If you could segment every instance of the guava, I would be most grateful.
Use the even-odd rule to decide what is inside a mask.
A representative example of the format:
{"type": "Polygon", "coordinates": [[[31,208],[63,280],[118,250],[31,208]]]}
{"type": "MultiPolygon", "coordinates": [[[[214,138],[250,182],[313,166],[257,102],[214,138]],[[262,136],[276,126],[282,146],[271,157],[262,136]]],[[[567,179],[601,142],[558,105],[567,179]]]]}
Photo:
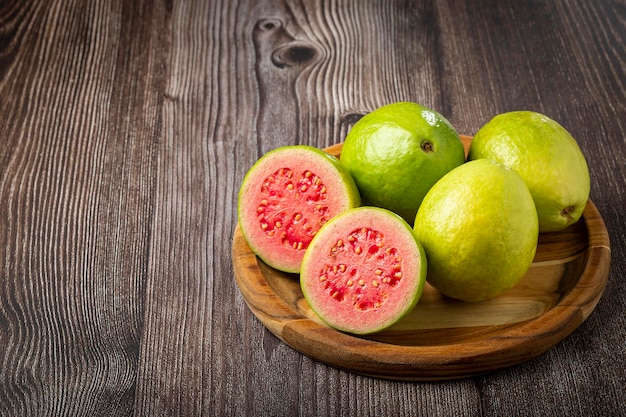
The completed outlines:
{"type": "Polygon", "coordinates": [[[360,198],[357,187],[347,170],[341,164],[337,158],[313,147],[302,145],[279,147],[263,155],[250,169],[244,178],[238,194],[238,217],[242,234],[253,252],[271,267],[286,272],[295,273],[299,272],[303,256],[313,237],[324,223],[336,215],[346,210],[360,205],[360,198]]]}
{"type": "Polygon", "coordinates": [[[550,232],[559,231],[579,220],[587,203],[590,191],[590,177],[587,162],[576,141],[568,131],[556,121],[540,113],[529,111],[515,111],[497,115],[478,130],[471,144],[468,157],[471,160],[485,158],[493,159],[517,171],[527,184],[534,199],[538,213],[540,232],[550,232]]]}
{"type": "Polygon", "coordinates": [[[536,251],[538,239],[538,217],[532,197],[524,181],[518,173],[493,160],[484,159],[468,162],[452,170],[438,181],[427,194],[416,216],[414,228],[428,260],[427,281],[445,295],[462,301],[475,302],[493,298],[516,285],[523,277],[531,266],[536,251]]]}
{"type": "Polygon", "coordinates": [[[388,209],[398,214],[408,222],[412,223],[420,203],[430,188],[439,178],[452,169],[465,162],[465,155],[463,146],[459,136],[450,122],[437,112],[417,103],[407,102],[396,102],[378,108],[367,114],[356,123],[346,136],[341,153],[341,160],[352,175],[360,191],[364,203],[388,209]]]}
{"type": "Polygon", "coordinates": [[[355,334],[368,334],[378,332],[394,324],[415,307],[424,289],[427,263],[424,252],[411,227],[398,215],[388,210],[374,207],[361,207],[346,211],[327,222],[314,237],[304,256],[300,277],[302,292],[312,310],[329,326],[344,332],[355,334]]]}

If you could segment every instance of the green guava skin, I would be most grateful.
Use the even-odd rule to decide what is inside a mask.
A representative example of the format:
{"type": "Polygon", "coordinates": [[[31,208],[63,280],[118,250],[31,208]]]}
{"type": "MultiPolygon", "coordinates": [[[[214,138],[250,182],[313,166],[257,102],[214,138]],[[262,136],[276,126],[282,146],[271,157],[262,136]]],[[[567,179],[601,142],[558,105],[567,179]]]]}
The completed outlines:
{"type": "Polygon", "coordinates": [[[492,160],[484,159],[469,162],[451,171],[433,186],[425,198],[416,216],[414,228],[424,248],[428,262],[427,281],[445,295],[466,302],[478,302],[493,298],[516,285],[523,277],[531,266],[536,251],[538,239],[538,218],[532,197],[522,178],[514,171],[492,160]]]}
{"type": "Polygon", "coordinates": [[[556,121],[540,113],[529,111],[515,111],[497,115],[479,129],[472,141],[467,160],[473,160],[486,158],[497,161],[517,171],[525,181],[534,199],[539,217],[539,229],[541,233],[560,231],[579,220],[586,206],[590,191],[590,177],[587,163],[581,150],[576,141],[568,131],[556,121]]]}
{"type": "Polygon", "coordinates": [[[355,124],[346,137],[341,154],[341,160],[353,177],[358,187],[364,203],[388,209],[398,214],[411,225],[422,200],[432,185],[447,172],[465,162],[465,153],[459,136],[450,122],[437,112],[417,103],[407,102],[398,102],[383,106],[367,114],[355,124]]]}

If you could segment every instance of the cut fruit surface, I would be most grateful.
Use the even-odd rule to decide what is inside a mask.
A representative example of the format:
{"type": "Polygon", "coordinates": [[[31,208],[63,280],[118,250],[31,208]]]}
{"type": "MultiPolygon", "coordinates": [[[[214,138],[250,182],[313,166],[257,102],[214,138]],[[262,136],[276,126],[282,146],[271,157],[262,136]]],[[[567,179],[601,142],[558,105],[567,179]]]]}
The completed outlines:
{"type": "Polygon", "coordinates": [[[426,275],[426,262],[422,248],[410,226],[397,215],[385,209],[370,207],[362,207],[347,211],[332,219],[320,229],[307,250],[303,261],[300,280],[302,291],[312,310],[331,327],[354,334],[367,334],[383,330],[398,321],[416,305],[422,293],[426,275]]]}
{"type": "Polygon", "coordinates": [[[311,240],[322,225],[335,215],[360,204],[360,198],[353,180],[337,159],[316,148],[299,145],[279,148],[267,153],[250,169],[243,181],[239,192],[238,211],[239,221],[243,234],[251,249],[270,266],[286,272],[299,272],[302,258],[311,240]]]}

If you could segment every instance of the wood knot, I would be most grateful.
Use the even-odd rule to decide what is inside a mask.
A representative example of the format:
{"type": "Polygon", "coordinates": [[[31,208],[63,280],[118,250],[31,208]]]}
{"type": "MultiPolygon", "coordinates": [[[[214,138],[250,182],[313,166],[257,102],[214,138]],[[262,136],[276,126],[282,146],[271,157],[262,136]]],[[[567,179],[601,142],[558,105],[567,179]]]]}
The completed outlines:
{"type": "Polygon", "coordinates": [[[348,125],[353,125],[361,119],[364,115],[364,113],[359,113],[355,112],[353,113],[349,113],[344,115],[343,118],[343,122],[348,125]]]}
{"type": "Polygon", "coordinates": [[[272,63],[279,68],[302,65],[309,63],[315,59],[318,54],[314,47],[309,44],[297,41],[293,41],[278,48],[272,53],[272,63]]]}
{"type": "Polygon", "coordinates": [[[268,32],[278,29],[282,28],[282,23],[280,20],[272,18],[267,18],[269,19],[263,19],[256,23],[256,29],[261,31],[268,32]]]}

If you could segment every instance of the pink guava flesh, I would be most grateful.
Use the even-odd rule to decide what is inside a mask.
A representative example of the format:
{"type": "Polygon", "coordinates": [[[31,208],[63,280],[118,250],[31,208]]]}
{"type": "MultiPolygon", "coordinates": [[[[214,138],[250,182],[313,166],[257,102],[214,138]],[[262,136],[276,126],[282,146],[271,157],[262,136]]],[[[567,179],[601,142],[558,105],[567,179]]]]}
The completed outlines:
{"type": "Polygon", "coordinates": [[[262,231],[270,238],[276,236],[280,239],[280,244],[298,250],[306,249],[320,225],[328,221],[330,210],[328,206],[328,194],[327,189],[319,176],[307,169],[299,173],[288,167],[284,167],[269,175],[262,183],[260,190],[261,198],[257,206],[257,220],[262,231]]]}
{"type": "Polygon", "coordinates": [[[332,327],[351,333],[364,334],[376,332],[388,327],[400,319],[414,307],[421,295],[425,279],[425,261],[423,250],[409,226],[397,216],[383,209],[365,207],[348,211],[327,223],[316,235],[304,258],[301,274],[301,286],[305,297],[311,307],[323,321],[332,327]]]}
{"type": "Polygon", "coordinates": [[[242,231],[251,249],[270,266],[286,272],[299,272],[302,258],[313,237],[324,223],[334,216],[361,203],[355,186],[349,174],[343,172],[338,160],[315,149],[304,146],[291,146],[278,149],[267,154],[254,165],[246,176],[239,194],[239,218],[242,231]]]}

